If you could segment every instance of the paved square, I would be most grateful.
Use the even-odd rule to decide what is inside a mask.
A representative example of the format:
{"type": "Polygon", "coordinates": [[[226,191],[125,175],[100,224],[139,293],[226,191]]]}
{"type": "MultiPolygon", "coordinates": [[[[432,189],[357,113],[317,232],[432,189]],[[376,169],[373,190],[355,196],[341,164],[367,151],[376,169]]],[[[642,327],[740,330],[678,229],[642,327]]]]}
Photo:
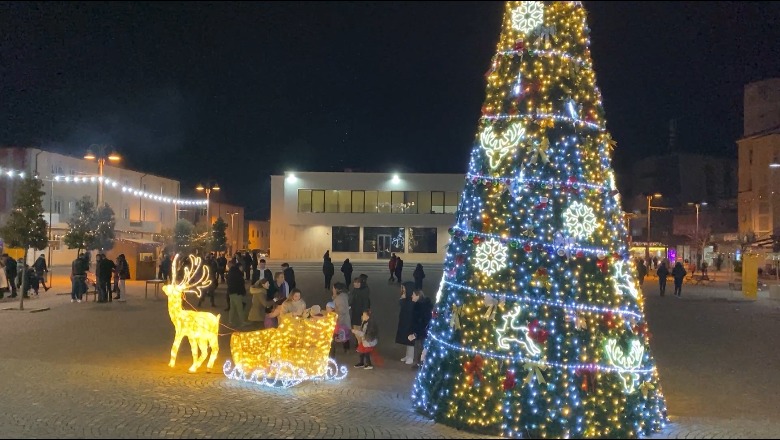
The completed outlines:
{"type": "MultiPolygon", "coordinates": [[[[337,353],[338,362],[350,367],[349,376],[341,382],[308,383],[286,390],[270,389],[228,380],[221,372],[221,366],[229,357],[229,336],[220,337],[220,354],[215,374],[187,374],[191,354],[186,343],[181,346],[176,369],[166,367],[173,333],[165,300],[143,299],[144,282],[131,282],[128,302],[72,304],[68,295],[55,295],[70,290],[64,276],[55,278],[55,288],[25,303],[27,307],[49,306],[52,310],[40,313],[0,312],[4,332],[0,342],[0,438],[474,438],[478,436],[437,425],[411,411],[409,393],[415,372],[399,361],[403,348],[393,344],[397,317],[398,285],[387,283],[383,264],[356,265],[355,274],[368,273],[372,306],[380,319],[380,350],[385,366],[369,371],[351,368],[357,361],[357,353],[337,353]]],[[[713,299],[706,288],[685,286],[682,299],[657,297],[657,288],[650,282],[645,286],[653,347],[673,424],[657,438],[780,438],[780,411],[779,343],[780,302],[766,300],[750,303],[713,299]]],[[[325,291],[319,264],[293,264],[306,303],[324,305],[330,295],[325,291]]],[[[433,295],[441,268],[427,267],[426,290],[433,295]]],[[[224,289],[220,286],[216,311],[226,319],[224,289]]],[[[14,306],[17,301],[1,300],[0,307],[14,306]]]]}

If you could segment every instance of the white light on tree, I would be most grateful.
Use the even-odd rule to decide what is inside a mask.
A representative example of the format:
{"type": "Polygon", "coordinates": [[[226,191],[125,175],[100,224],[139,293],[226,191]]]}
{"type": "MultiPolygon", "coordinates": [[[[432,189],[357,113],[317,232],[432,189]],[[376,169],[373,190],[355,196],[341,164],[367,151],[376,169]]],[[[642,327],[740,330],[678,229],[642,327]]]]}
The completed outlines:
{"type": "Polygon", "coordinates": [[[630,267],[628,261],[617,261],[614,265],[615,270],[614,281],[616,291],[620,294],[625,295],[629,295],[635,299],[638,297],[638,292],[630,273],[630,267]]]}
{"type": "MultiPolygon", "coordinates": [[[[618,340],[611,338],[605,342],[604,349],[607,359],[610,364],[623,370],[627,370],[638,369],[641,365],[644,354],[644,347],[639,339],[632,339],[629,344],[629,350],[627,354],[624,352],[623,348],[618,345],[618,340]]],[[[627,371],[622,371],[618,373],[623,383],[625,394],[634,393],[639,376],[636,372],[627,371]]]]}
{"type": "Polygon", "coordinates": [[[587,238],[596,230],[596,218],[592,208],[580,202],[574,201],[563,214],[566,228],[571,235],[580,238],[587,238]]]}
{"type": "Polygon", "coordinates": [[[484,273],[489,276],[503,269],[507,266],[507,247],[498,240],[492,238],[479,244],[476,249],[476,262],[475,266],[484,273]]]}
{"type": "Polygon", "coordinates": [[[543,11],[544,9],[542,1],[523,1],[521,5],[512,11],[512,28],[525,34],[529,33],[537,27],[543,24],[543,11]]]}
{"type": "Polygon", "coordinates": [[[513,123],[504,131],[500,137],[495,134],[492,125],[485,127],[480,135],[481,146],[485,151],[488,158],[491,169],[497,168],[506,155],[510,153],[513,148],[515,148],[525,135],[525,130],[520,123],[513,123]]]}

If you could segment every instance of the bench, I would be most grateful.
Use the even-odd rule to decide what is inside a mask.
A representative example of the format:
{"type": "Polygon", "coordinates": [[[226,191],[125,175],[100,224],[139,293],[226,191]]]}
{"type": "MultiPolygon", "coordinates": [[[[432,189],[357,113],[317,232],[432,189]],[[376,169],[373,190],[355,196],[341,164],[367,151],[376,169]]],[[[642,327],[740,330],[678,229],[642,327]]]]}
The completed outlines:
{"type": "Polygon", "coordinates": [[[151,283],[154,287],[154,291],[155,299],[159,298],[158,297],[158,293],[159,287],[163,282],[164,284],[165,280],[155,279],[151,280],[146,280],[145,297],[146,300],[148,297],[148,288],[151,283]]]}
{"type": "Polygon", "coordinates": [[[735,291],[742,291],[742,286],[741,282],[730,282],[729,285],[729,289],[735,291]]]}

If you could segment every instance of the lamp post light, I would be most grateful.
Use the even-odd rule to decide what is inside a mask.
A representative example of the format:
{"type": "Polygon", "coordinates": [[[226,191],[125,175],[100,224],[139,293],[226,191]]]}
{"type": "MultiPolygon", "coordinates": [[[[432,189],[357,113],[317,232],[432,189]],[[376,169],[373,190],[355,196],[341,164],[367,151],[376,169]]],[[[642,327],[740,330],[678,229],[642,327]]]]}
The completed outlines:
{"type": "Polygon", "coordinates": [[[196,187],[196,191],[205,191],[207,199],[207,211],[206,215],[207,219],[207,223],[210,225],[211,224],[210,219],[210,195],[211,191],[219,191],[220,189],[218,183],[211,181],[204,185],[199,183],[196,187]]]}
{"type": "Polygon", "coordinates": [[[231,244],[232,242],[231,249],[231,254],[235,253],[236,240],[235,239],[234,218],[235,215],[239,214],[239,212],[226,212],[226,214],[231,216],[231,244]]]}
{"type": "Polygon", "coordinates": [[[104,166],[107,158],[111,162],[117,162],[121,160],[121,157],[113,149],[113,147],[103,144],[93,144],[87,151],[83,159],[92,160],[97,159],[99,175],[99,184],[97,202],[98,209],[102,205],[103,197],[104,166]]]}
{"type": "Polygon", "coordinates": [[[649,250],[650,240],[650,232],[651,208],[652,210],[651,202],[653,198],[659,198],[663,196],[659,193],[653,194],[646,194],[647,202],[647,232],[646,253],[645,258],[649,261],[650,254],[649,250]]]}
{"type": "Polygon", "coordinates": [[[701,248],[700,244],[703,244],[699,238],[699,219],[700,207],[708,205],[704,202],[697,203],[689,202],[688,205],[691,206],[695,206],[696,212],[696,223],[695,236],[696,253],[697,251],[696,258],[697,264],[699,264],[701,257],[701,248]]]}

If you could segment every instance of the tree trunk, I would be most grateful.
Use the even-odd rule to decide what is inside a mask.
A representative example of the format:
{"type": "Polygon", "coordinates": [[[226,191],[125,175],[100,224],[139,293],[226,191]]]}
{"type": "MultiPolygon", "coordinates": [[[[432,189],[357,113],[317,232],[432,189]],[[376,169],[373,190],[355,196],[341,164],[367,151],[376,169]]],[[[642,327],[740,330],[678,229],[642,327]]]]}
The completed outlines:
{"type": "MultiPolygon", "coordinates": [[[[27,275],[27,263],[26,265],[29,250],[29,246],[25,246],[24,259],[22,270],[22,281],[20,289],[24,289],[26,279],[27,275]]],[[[22,311],[24,310],[24,298],[27,292],[23,290],[20,293],[20,301],[19,310],[22,311]]]]}

